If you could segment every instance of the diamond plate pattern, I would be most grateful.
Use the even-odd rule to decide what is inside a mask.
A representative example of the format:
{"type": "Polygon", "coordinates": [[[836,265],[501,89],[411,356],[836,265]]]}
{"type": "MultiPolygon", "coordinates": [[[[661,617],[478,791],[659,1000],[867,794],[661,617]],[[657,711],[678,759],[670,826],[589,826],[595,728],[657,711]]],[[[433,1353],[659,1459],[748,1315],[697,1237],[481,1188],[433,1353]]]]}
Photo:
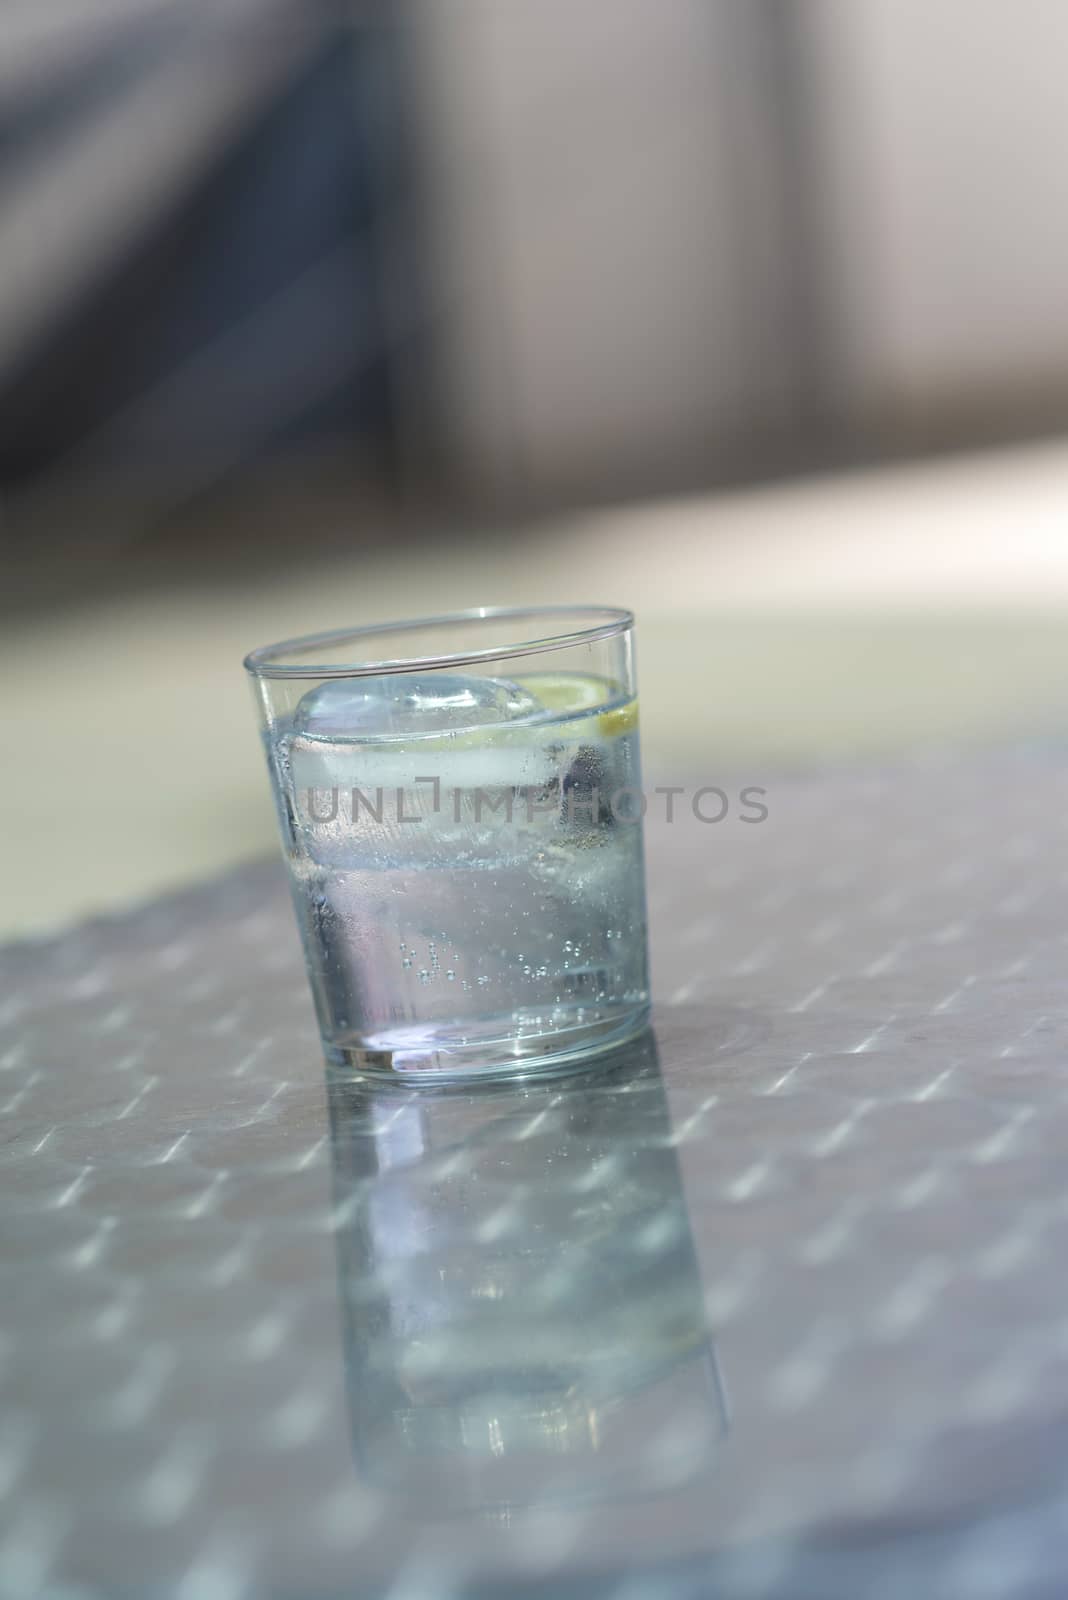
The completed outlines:
{"type": "Polygon", "coordinates": [[[118,919],[0,953],[0,1492],[0,1595],[82,1600],[129,1595],[195,1600],[387,1594],[394,1597],[519,1593],[870,1597],[920,1592],[934,1600],[1062,1594],[1068,1503],[1068,1333],[1064,961],[1068,768],[1057,754],[1027,752],[856,776],[768,783],[768,823],[653,825],[649,830],[657,1031],[615,1063],[572,1079],[435,1094],[325,1083],[281,871],[265,865],[118,919]]]}

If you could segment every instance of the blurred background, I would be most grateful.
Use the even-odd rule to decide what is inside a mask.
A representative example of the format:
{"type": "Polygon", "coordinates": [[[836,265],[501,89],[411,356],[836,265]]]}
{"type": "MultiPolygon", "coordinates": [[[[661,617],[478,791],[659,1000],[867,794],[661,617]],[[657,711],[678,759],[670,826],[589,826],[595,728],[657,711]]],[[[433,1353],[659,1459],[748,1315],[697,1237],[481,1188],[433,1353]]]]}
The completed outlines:
{"type": "Polygon", "coordinates": [[[274,846],[274,824],[240,658],[252,646],[306,631],[474,605],[557,600],[629,604],[639,611],[644,743],[652,781],[773,781],[775,772],[1009,740],[1060,740],[1068,728],[1068,102],[1063,91],[1068,9],[1051,0],[453,0],[6,0],[0,22],[0,647],[6,690],[2,934],[36,934],[204,876],[274,846]]]}

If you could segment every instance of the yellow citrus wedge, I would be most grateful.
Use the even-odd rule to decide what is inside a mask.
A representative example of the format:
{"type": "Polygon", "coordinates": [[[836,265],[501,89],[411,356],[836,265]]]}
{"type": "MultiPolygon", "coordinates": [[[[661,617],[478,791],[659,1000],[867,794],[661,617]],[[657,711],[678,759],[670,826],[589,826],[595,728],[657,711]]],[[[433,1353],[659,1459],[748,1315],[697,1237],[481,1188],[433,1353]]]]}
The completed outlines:
{"type": "Polygon", "coordinates": [[[570,716],[609,703],[610,707],[595,718],[597,730],[603,737],[612,738],[633,731],[638,721],[638,703],[636,698],[621,704],[610,705],[619,699],[620,687],[608,680],[580,673],[529,674],[517,680],[548,710],[570,716]]]}

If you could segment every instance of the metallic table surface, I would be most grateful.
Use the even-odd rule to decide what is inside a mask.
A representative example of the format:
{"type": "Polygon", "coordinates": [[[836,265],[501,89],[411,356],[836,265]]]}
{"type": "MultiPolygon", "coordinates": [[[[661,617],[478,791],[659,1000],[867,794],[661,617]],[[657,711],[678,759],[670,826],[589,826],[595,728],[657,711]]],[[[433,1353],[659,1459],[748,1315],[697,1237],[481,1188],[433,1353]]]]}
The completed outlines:
{"type": "Polygon", "coordinates": [[[768,781],[767,822],[649,826],[650,896],[658,996],[654,1037],[578,1077],[436,1093],[325,1082],[281,868],[269,863],[119,918],[0,952],[0,1490],[0,1596],[232,1599],[275,1597],[538,1594],[927,1597],[932,1600],[1063,1594],[1068,1560],[1068,1032],[1064,1004],[1067,760],[1057,751],[1027,750],[867,773],[768,781]]]}

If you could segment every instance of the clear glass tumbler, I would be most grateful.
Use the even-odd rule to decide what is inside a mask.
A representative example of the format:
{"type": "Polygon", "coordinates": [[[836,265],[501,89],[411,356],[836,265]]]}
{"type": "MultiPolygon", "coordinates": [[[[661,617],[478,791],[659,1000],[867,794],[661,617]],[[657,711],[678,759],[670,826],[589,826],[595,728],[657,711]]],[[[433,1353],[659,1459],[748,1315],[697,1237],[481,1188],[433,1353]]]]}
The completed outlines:
{"type": "Polygon", "coordinates": [[[255,689],[292,890],[327,1060],[351,1071],[441,1079],[561,1069],[634,1036],[646,1022],[648,996],[638,711],[631,612],[609,608],[550,607],[532,610],[481,609],[445,617],[324,634],[265,647],[245,658],[255,689]]]}

